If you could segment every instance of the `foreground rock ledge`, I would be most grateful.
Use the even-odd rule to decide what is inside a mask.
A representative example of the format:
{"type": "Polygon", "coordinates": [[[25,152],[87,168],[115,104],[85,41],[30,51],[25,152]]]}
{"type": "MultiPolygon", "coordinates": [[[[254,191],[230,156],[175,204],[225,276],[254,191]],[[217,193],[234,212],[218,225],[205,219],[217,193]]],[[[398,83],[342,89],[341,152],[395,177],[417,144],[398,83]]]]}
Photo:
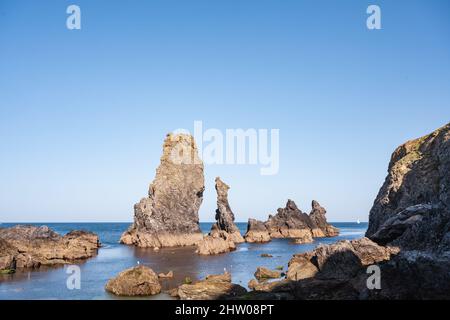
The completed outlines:
{"type": "Polygon", "coordinates": [[[239,285],[231,283],[231,275],[227,272],[221,275],[215,275],[207,276],[205,280],[200,281],[194,284],[184,284],[180,286],[174,291],[173,295],[183,300],[214,300],[231,299],[245,294],[248,291],[243,287],[239,285]]]}
{"type": "Polygon", "coordinates": [[[203,164],[199,157],[195,141],[191,135],[181,134],[176,135],[168,134],[165,140],[160,164],[156,172],[156,176],[149,188],[148,196],[134,206],[134,222],[130,229],[123,234],[120,240],[121,243],[143,247],[152,247],[159,248],[163,247],[192,246],[201,241],[203,237],[199,225],[198,211],[203,199],[204,185],[204,172],[203,164]]]}
{"type": "Polygon", "coordinates": [[[158,275],[150,268],[143,266],[139,266],[122,271],[116,278],[110,279],[105,288],[107,291],[119,296],[149,296],[159,294],[161,291],[161,287],[158,275]]]}
{"type": "Polygon", "coordinates": [[[38,268],[41,266],[48,266],[71,263],[94,256],[100,246],[98,236],[93,233],[84,231],[72,231],[63,237],[46,226],[30,226],[18,225],[10,228],[0,228],[0,270],[14,270],[24,268],[38,268]]]}

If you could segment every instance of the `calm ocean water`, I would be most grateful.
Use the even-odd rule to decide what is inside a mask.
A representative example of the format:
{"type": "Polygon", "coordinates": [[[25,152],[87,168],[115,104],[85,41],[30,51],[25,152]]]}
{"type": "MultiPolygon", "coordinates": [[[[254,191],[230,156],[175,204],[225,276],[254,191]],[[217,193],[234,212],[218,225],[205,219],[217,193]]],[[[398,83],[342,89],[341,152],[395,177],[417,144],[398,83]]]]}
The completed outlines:
{"type": "MultiPolygon", "coordinates": [[[[69,275],[65,266],[46,268],[42,268],[37,271],[24,271],[9,275],[0,275],[0,299],[119,299],[105,291],[104,287],[108,280],[127,268],[133,267],[138,263],[148,266],[158,273],[172,270],[175,275],[174,279],[162,282],[163,290],[173,288],[182,283],[186,276],[194,280],[203,278],[209,274],[223,273],[224,269],[232,273],[233,282],[246,287],[249,280],[253,279],[253,274],[258,266],[264,266],[272,269],[282,265],[286,271],[288,262],[293,254],[304,252],[314,249],[318,244],[328,244],[345,239],[355,239],[363,237],[367,227],[367,223],[331,223],[342,231],[338,237],[316,239],[314,243],[299,245],[293,244],[287,239],[276,239],[266,244],[240,244],[236,251],[222,255],[205,257],[196,255],[193,248],[186,248],[164,249],[156,253],[151,249],[141,249],[118,244],[121,234],[129,227],[130,223],[45,223],[51,228],[60,234],[64,234],[72,230],[86,230],[94,232],[99,235],[102,246],[96,256],[79,264],[81,271],[81,290],[68,290],[66,283],[69,275]],[[259,256],[263,253],[273,254],[274,258],[263,258],[259,256]]],[[[201,223],[201,227],[204,233],[209,232],[212,223],[201,223]]],[[[247,223],[237,223],[243,235],[246,231],[247,223]]],[[[168,295],[162,294],[150,299],[169,299],[168,295]]],[[[7,227],[15,224],[7,223],[0,226],[7,227]]]]}

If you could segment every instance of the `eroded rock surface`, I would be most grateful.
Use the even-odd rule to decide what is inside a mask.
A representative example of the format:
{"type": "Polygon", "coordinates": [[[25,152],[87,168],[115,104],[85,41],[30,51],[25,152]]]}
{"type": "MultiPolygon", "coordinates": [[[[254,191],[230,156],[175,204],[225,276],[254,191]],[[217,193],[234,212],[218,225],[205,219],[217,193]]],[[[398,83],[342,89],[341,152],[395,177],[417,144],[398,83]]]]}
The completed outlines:
{"type": "Polygon", "coordinates": [[[317,201],[313,200],[312,203],[312,209],[309,216],[310,218],[318,227],[324,234],[325,237],[334,237],[339,235],[339,229],[331,225],[327,222],[326,215],[326,211],[317,201]]]}
{"type": "Polygon", "coordinates": [[[46,226],[37,227],[33,226],[18,225],[10,228],[0,228],[0,270],[8,269],[13,270],[23,268],[37,268],[43,265],[49,266],[54,265],[72,263],[78,260],[90,258],[96,254],[97,250],[100,246],[98,236],[93,233],[84,231],[73,231],[63,236],[58,234],[46,226]]]}
{"type": "Polygon", "coordinates": [[[228,191],[230,187],[221,180],[218,176],[215,181],[215,186],[217,194],[217,208],[215,217],[216,223],[213,229],[228,232],[230,239],[237,243],[241,243],[245,241],[235,223],[235,217],[230,207],[228,199],[228,191]]]}
{"type": "Polygon", "coordinates": [[[211,300],[230,299],[244,294],[248,291],[240,285],[231,283],[231,276],[228,272],[222,275],[214,275],[206,277],[206,279],[193,284],[184,284],[178,287],[174,294],[182,300],[211,300]]]}
{"type": "Polygon", "coordinates": [[[258,267],[254,275],[256,279],[260,280],[269,279],[276,279],[281,277],[281,272],[279,271],[271,270],[265,267],[258,267]]]}
{"type": "Polygon", "coordinates": [[[246,242],[253,243],[263,243],[271,241],[271,238],[269,233],[264,223],[255,219],[249,219],[247,229],[247,231],[244,237],[246,242]]]}
{"type": "Polygon", "coordinates": [[[126,270],[122,272],[116,277],[108,281],[108,282],[105,288],[107,291],[119,296],[149,296],[159,294],[161,291],[161,287],[158,275],[150,268],[143,266],[138,266],[126,270]]]}
{"type": "Polygon", "coordinates": [[[121,243],[135,245],[142,247],[167,247],[196,245],[203,237],[199,225],[198,211],[203,199],[204,181],[203,164],[199,157],[196,145],[192,136],[184,134],[168,134],[165,140],[160,164],[156,172],[156,177],[150,186],[147,198],[143,198],[134,208],[134,224],[121,236],[121,243]]]}
{"type": "Polygon", "coordinates": [[[208,235],[204,236],[204,238],[198,243],[196,253],[203,255],[213,255],[225,253],[232,251],[236,249],[235,243],[228,233],[224,231],[214,230],[208,235]]]}

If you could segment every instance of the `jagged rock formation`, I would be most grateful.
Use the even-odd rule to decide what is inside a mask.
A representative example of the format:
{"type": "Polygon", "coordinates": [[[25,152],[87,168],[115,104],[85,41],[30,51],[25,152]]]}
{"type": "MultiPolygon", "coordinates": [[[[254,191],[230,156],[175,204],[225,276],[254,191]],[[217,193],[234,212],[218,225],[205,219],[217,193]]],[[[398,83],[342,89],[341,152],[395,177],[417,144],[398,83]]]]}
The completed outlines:
{"type": "Polygon", "coordinates": [[[143,266],[139,266],[125,270],[116,277],[108,281],[105,290],[119,296],[149,296],[159,294],[161,291],[161,287],[158,275],[150,268],[143,266]]]}
{"type": "Polygon", "coordinates": [[[294,201],[288,200],[285,208],[279,208],[277,214],[274,216],[270,215],[269,218],[265,224],[271,238],[302,238],[306,234],[318,236],[323,236],[323,234],[316,224],[310,219],[308,215],[299,210],[294,201]]]}
{"type": "Polygon", "coordinates": [[[261,243],[268,242],[272,239],[271,238],[268,231],[263,222],[253,219],[249,219],[247,229],[247,231],[244,237],[246,241],[246,242],[253,243],[261,243]]]}
{"type": "Polygon", "coordinates": [[[234,222],[235,218],[228,201],[228,194],[229,186],[224,183],[218,176],[215,181],[216,182],[217,200],[217,207],[215,218],[217,222],[213,224],[209,235],[205,236],[202,241],[198,243],[197,253],[201,255],[212,255],[224,253],[232,251],[236,249],[236,243],[246,242],[234,222]]]}
{"type": "Polygon", "coordinates": [[[312,242],[314,237],[333,237],[339,235],[339,230],[328,223],[325,216],[326,210],[316,201],[312,201],[312,210],[309,216],[298,208],[294,201],[288,200],[285,208],[279,208],[277,214],[273,216],[271,214],[265,224],[250,218],[248,228],[245,238],[247,242],[262,242],[267,241],[272,238],[290,238],[295,239],[294,242],[299,244],[312,242]],[[257,241],[263,237],[264,241],[257,241]]]}
{"type": "Polygon", "coordinates": [[[397,245],[405,249],[437,251],[444,252],[450,250],[449,216],[450,215],[450,123],[426,136],[407,142],[396,149],[391,158],[386,179],[379,192],[369,216],[369,226],[366,235],[378,243],[397,245]],[[435,245],[440,242],[440,246],[435,245]]]}
{"type": "Polygon", "coordinates": [[[168,134],[165,140],[160,165],[156,172],[156,176],[149,189],[149,196],[141,200],[134,208],[134,224],[121,236],[121,243],[146,247],[167,247],[196,245],[203,237],[199,225],[198,211],[203,199],[204,181],[203,164],[199,157],[196,145],[192,136],[184,134],[168,134]]]}
{"type": "Polygon", "coordinates": [[[213,300],[228,299],[245,294],[248,290],[239,285],[231,283],[231,275],[227,272],[222,275],[217,275],[207,276],[205,280],[200,281],[194,284],[184,284],[180,286],[175,290],[174,295],[182,300],[213,300]]]}
{"type": "Polygon", "coordinates": [[[447,125],[426,136],[406,143],[395,150],[390,162],[388,175],[376,199],[369,218],[368,238],[358,240],[339,242],[333,245],[321,246],[311,252],[294,256],[290,262],[286,281],[273,284],[265,291],[255,292],[253,298],[276,299],[282,298],[289,299],[449,299],[450,295],[450,174],[450,124],[447,125]],[[369,288],[367,267],[375,264],[379,269],[381,277],[381,289],[369,288]]]}
{"type": "Polygon", "coordinates": [[[329,224],[328,223],[326,219],[326,211],[317,201],[313,200],[312,203],[312,211],[311,211],[309,216],[312,221],[317,225],[319,229],[323,231],[325,237],[334,237],[339,235],[339,229],[329,224]]]}
{"type": "Polygon", "coordinates": [[[215,219],[217,221],[213,227],[212,232],[219,230],[227,232],[232,240],[236,243],[241,243],[245,241],[240,232],[238,228],[234,222],[235,218],[228,201],[228,191],[230,187],[221,180],[219,176],[215,180],[215,186],[217,193],[217,207],[215,219]]]}
{"type": "Polygon", "coordinates": [[[24,268],[37,268],[44,265],[44,266],[72,263],[78,260],[90,258],[96,254],[97,250],[100,246],[98,236],[91,232],[79,231],[73,231],[63,236],[58,234],[46,226],[40,226],[42,227],[18,225],[10,228],[0,228],[0,270],[12,270],[24,268]]]}

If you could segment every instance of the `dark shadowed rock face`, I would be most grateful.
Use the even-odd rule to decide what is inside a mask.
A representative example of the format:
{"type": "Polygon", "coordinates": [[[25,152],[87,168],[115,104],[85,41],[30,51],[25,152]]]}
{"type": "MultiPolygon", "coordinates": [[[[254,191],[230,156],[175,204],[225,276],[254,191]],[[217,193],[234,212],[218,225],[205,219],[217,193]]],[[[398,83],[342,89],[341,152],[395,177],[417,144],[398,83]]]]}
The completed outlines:
{"type": "Polygon", "coordinates": [[[236,243],[241,243],[245,241],[241,235],[239,230],[235,223],[234,224],[235,217],[230,207],[228,200],[228,191],[230,187],[226,184],[218,177],[217,177],[215,181],[216,183],[215,187],[217,192],[217,208],[215,217],[216,223],[212,228],[212,233],[216,230],[224,231],[229,234],[231,239],[236,243]]]}
{"type": "Polygon", "coordinates": [[[135,214],[134,223],[130,229],[121,236],[121,243],[132,244],[143,247],[166,247],[194,245],[202,239],[199,223],[198,211],[203,199],[204,185],[203,163],[198,156],[196,144],[192,136],[183,134],[174,135],[168,134],[164,143],[160,166],[157,169],[155,178],[149,189],[149,196],[141,200],[134,208],[135,214]]]}
{"type": "Polygon", "coordinates": [[[54,265],[70,263],[77,260],[90,258],[95,255],[100,245],[98,236],[91,232],[79,231],[73,231],[63,236],[58,234],[46,226],[40,226],[42,227],[18,225],[10,228],[0,228],[0,270],[5,269],[37,268],[43,265],[54,265]]]}
{"type": "Polygon", "coordinates": [[[326,217],[326,211],[317,201],[313,200],[312,203],[312,209],[309,216],[312,221],[323,231],[326,237],[333,237],[339,235],[339,230],[333,226],[329,224],[328,223],[326,217]]]}
{"type": "Polygon", "coordinates": [[[441,251],[439,252],[449,251],[450,225],[450,123],[426,136],[407,142],[396,149],[391,158],[387,176],[370,212],[368,230],[366,235],[378,243],[396,245],[403,249],[441,251]]]}

